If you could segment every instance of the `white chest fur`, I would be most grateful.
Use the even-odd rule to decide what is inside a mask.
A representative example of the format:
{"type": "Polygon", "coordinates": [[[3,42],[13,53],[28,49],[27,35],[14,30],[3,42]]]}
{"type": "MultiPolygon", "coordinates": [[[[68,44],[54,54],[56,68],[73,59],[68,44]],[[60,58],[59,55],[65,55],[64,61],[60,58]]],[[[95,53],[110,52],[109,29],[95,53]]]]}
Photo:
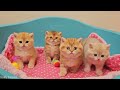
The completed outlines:
{"type": "Polygon", "coordinates": [[[16,51],[15,56],[20,56],[23,61],[25,61],[29,60],[29,56],[30,56],[28,52],[29,51],[19,51],[21,52],[17,52],[16,51]]]}
{"type": "Polygon", "coordinates": [[[25,57],[29,55],[28,52],[29,51],[22,51],[18,53],[15,54],[18,56],[25,57]]]}
{"type": "Polygon", "coordinates": [[[51,46],[51,51],[50,49],[51,53],[51,56],[52,58],[57,50],[56,46],[51,46]]]}

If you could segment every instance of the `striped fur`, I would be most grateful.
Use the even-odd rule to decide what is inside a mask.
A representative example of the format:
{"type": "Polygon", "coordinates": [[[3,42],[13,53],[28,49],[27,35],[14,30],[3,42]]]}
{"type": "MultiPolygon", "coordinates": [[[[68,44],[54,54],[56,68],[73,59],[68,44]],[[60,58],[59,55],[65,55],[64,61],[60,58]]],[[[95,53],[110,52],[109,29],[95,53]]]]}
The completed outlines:
{"type": "Polygon", "coordinates": [[[45,47],[45,51],[46,61],[47,63],[51,63],[52,60],[55,59],[59,60],[60,55],[60,51],[59,48],[61,40],[62,34],[61,32],[51,31],[46,31],[45,40],[45,44],[46,42],[45,47]]]}
{"type": "Polygon", "coordinates": [[[35,66],[35,62],[37,57],[37,53],[34,47],[34,40],[33,35],[34,37],[33,33],[22,32],[20,33],[14,33],[14,37],[16,37],[14,39],[15,53],[14,52],[15,56],[19,56],[21,58],[18,60],[17,61],[20,67],[21,70],[24,66],[23,64],[25,63],[23,62],[30,62],[28,64],[28,68],[33,68],[35,66]],[[26,42],[27,40],[27,44],[26,42]]]}
{"type": "Polygon", "coordinates": [[[78,71],[79,68],[83,61],[82,59],[83,53],[83,47],[81,43],[81,38],[79,39],[73,38],[69,38],[67,39],[63,38],[61,39],[60,52],[60,63],[61,61],[60,70],[60,76],[65,76],[66,75],[68,71],[73,72],[73,73],[78,71]]]}

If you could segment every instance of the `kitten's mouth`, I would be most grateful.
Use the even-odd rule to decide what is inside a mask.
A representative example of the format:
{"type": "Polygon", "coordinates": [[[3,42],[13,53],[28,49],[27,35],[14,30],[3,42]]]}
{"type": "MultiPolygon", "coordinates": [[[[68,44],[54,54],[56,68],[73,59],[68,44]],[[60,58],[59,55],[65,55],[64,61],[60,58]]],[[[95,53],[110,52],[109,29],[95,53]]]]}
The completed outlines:
{"type": "Polygon", "coordinates": [[[22,46],[23,49],[27,48],[25,47],[27,46],[22,46]]]}
{"type": "Polygon", "coordinates": [[[72,52],[69,54],[74,54],[72,52]]]}
{"type": "Polygon", "coordinates": [[[54,41],[53,41],[49,43],[51,44],[49,45],[59,45],[59,43],[57,43],[54,41]]]}
{"type": "Polygon", "coordinates": [[[51,43],[55,44],[57,42],[53,41],[51,43]]]}
{"type": "Polygon", "coordinates": [[[74,53],[70,53],[69,55],[73,57],[74,55],[74,53]]]}

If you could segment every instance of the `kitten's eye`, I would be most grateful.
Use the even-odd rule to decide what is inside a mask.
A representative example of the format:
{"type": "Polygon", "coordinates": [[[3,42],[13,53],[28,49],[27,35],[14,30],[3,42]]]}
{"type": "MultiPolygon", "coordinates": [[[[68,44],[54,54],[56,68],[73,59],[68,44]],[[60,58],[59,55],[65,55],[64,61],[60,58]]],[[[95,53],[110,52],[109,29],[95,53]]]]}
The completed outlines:
{"type": "Polygon", "coordinates": [[[76,48],[78,47],[74,47],[74,50],[78,49],[76,48]]]}
{"type": "Polygon", "coordinates": [[[58,37],[54,38],[57,39],[58,39],[58,37]]]}
{"type": "Polygon", "coordinates": [[[71,47],[67,47],[67,50],[71,49],[69,48],[71,47]]]}
{"type": "Polygon", "coordinates": [[[22,41],[19,41],[19,43],[22,43],[22,41]]]}
{"type": "Polygon", "coordinates": [[[94,54],[94,56],[97,56],[97,54],[94,54]]]}
{"type": "Polygon", "coordinates": [[[27,44],[29,41],[26,41],[27,44]]]}
{"type": "Polygon", "coordinates": [[[52,37],[49,38],[52,39],[52,37]]]}
{"type": "Polygon", "coordinates": [[[104,55],[101,55],[101,57],[104,57],[104,55]]]}

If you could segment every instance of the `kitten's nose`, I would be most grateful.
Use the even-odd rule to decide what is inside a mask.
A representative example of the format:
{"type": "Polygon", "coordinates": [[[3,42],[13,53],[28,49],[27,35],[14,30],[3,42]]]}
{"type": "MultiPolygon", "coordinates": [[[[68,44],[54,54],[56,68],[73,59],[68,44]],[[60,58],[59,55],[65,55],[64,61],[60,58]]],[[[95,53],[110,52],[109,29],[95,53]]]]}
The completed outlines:
{"type": "Polygon", "coordinates": [[[100,61],[100,59],[97,60],[100,61]]]}
{"type": "Polygon", "coordinates": [[[22,46],[25,47],[25,45],[22,46]]]}
{"type": "Polygon", "coordinates": [[[73,51],[70,52],[73,53],[73,51]]]}
{"type": "Polygon", "coordinates": [[[56,39],[53,39],[54,42],[56,39]]]}

